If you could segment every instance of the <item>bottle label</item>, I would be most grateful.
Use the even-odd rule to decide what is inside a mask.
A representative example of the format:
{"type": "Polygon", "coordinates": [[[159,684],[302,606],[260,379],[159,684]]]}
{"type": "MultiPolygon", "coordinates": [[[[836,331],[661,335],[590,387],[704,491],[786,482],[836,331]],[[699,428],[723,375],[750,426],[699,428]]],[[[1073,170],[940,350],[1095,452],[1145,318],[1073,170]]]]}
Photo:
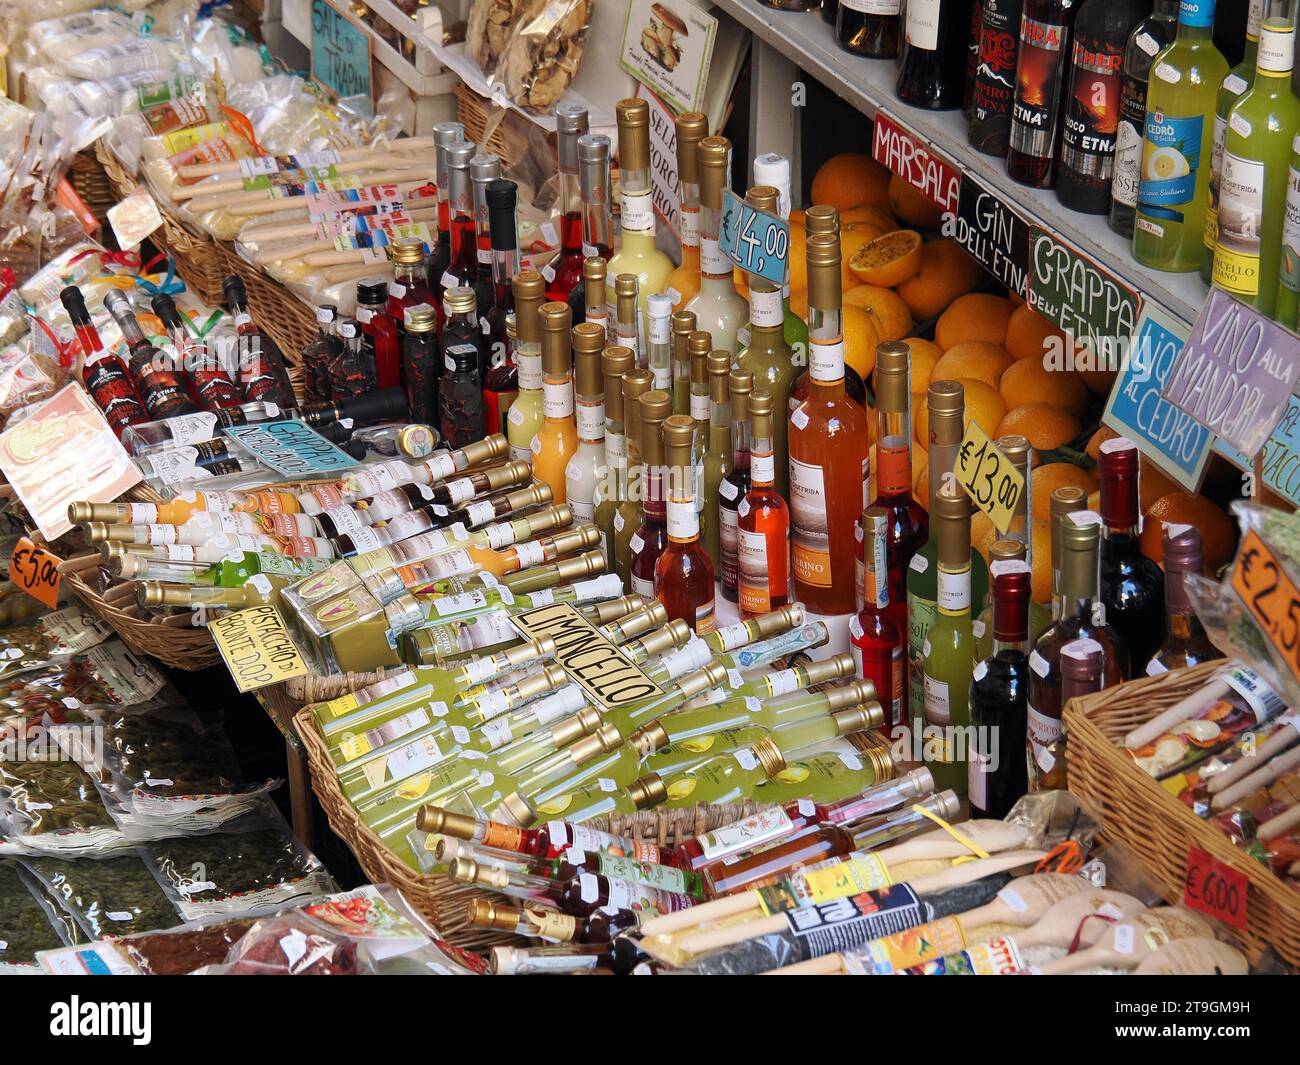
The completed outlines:
{"type": "Polygon", "coordinates": [[[750,322],[753,327],[774,328],[784,324],[784,308],[781,290],[760,291],[751,287],[749,300],[750,308],[750,322]]]}
{"type": "Polygon", "coordinates": [[[1205,116],[1195,115],[1183,117],[1148,111],[1146,115],[1139,192],[1139,202],[1144,211],[1156,217],[1181,222],[1184,214],[1175,208],[1191,203],[1194,198],[1197,172],[1201,164],[1201,139],[1205,116]]]}
{"type": "Polygon", "coordinates": [[[912,486],[910,454],[910,449],[906,444],[899,446],[886,446],[882,444],[877,446],[877,461],[876,474],[878,494],[883,496],[910,495],[912,486]]]}
{"type": "Polygon", "coordinates": [[[812,340],[809,347],[809,372],[813,380],[823,383],[832,384],[843,379],[845,374],[844,351],[844,342],[842,338],[831,341],[812,340]]]}
{"type": "Polygon", "coordinates": [[[648,600],[653,600],[655,597],[653,581],[633,575],[631,579],[632,588],[634,593],[648,600]]]}
{"type": "Polygon", "coordinates": [[[969,567],[956,571],[948,570],[941,565],[938,570],[937,579],[937,602],[940,613],[957,614],[970,611],[971,602],[971,572],[969,567]]]}
{"type": "Polygon", "coordinates": [[[1258,292],[1264,200],[1265,165],[1263,161],[1245,159],[1225,150],[1221,170],[1216,242],[1213,264],[1213,283],[1230,292],[1252,297],[1258,292]]]}
{"type": "Polygon", "coordinates": [[[686,541],[699,537],[698,515],[692,499],[686,501],[669,501],[667,505],[667,530],[671,540],[686,541]]]}
{"type": "MultiPolygon", "coordinates": [[[[924,911],[917,895],[903,884],[899,890],[892,891],[883,899],[865,892],[852,896],[835,897],[828,901],[786,910],[784,915],[791,933],[804,943],[800,956],[819,956],[843,950],[850,950],[886,935],[919,925],[924,919],[924,911]]],[[[789,900],[773,886],[765,891],[781,901],[767,904],[774,909],[782,903],[789,906],[789,900]]]]}
{"type": "Polygon", "coordinates": [[[991,757],[987,752],[971,750],[968,764],[968,799],[971,806],[981,811],[988,809],[988,779],[991,774],[991,757]]]}
{"type": "Polygon", "coordinates": [[[1060,24],[1041,22],[1024,14],[1021,21],[1018,73],[1019,85],[1012,111],[1011,148],[1021,154],[1040,159],[1051,159],[1054,152],[1059,111],[1059,101],[1065,66],[1063,51],[1069,28],[1060,24]]]}
{"type": "Polygon", "coordinates": [[[757,485],[773,485],[775,480],[775,459],[773,454],[752,454],[751,459],[751,474],[752,482],[757,485]]]}
{"type": "Polygon", "coordinates": [[[721,252],[718,239],[714,237],[704,236],[701,241],[701,270],[702,274],[713,277],[729,277],[732,272],[732,262],[721,252]]]}
{"type": "Polygon", "coordinates": [[[934,601],[909,588],[907,597],[908,619],[909,693],[909,705],[914,712],[924,705],[924,648],[937,614],[937,608],[934,601]]]}
{"type": "Polygon", "coordinates": [[[683,205],[679,213],[681,233],[681,242],[684,247],[700,247],[700,211],[698,207],[690,207],[683,205]]]}
{"type": "Polygon", "coordinates": [[[1116,133],[1112,188],[1112,199],[1127,207],[1136,208],[1140,173],[1140,164],[1148,82],[1127,75],[1121,80],[1120,117],[1116,133]]]}
{"type": "Polygon", "coordinates": [[[516,351],[516,361],[518,365],[518,382],[520,390],[540,391],[543,386],[542,358],[540,354],[526,353],[522,351],[516,351]]]}
{"type": "Polygon", "coordinates": [[[824,471],[821,466],[805,463],[790,457],[790,499],[793,530],[793,562],[796,579],[803,583],[819,587],[831,587],[832,581],[824,471]]]}
{"type": "Polygon", "coordinates": [[[1034,761],[1046,771],[1050,771],[1054,763],[1054,755],[1046,749],[1060,738],[1061,730],[1061,719],[1042,713],[1030,702],[1027,711],[1028,735],[1034,761]]]}
{"type": "Polygon", "coordinates": [[[710,418],[710,399],[707,393],[703,395],[692,393],[690,397],[690,411],[692,419],[698,422],[707,422],[710,418]]]}
{"type": "Polygon", "coordinates": [[[1292,165],[1289,169],[1281,252],[1281,260],[1279,273],[1281,284],[1291,291],[1300,293],[1300,171],[1292,165]]]}
{"type": "Polygon", "coordinates": [[[172,436],[172,440],[175,444],[184,445],[196,443],[212,439],[216,432],[217,414],[208,412],[201,412],[193,414],[178,416],[167,420],[166,424],[172,436]]]}
{"type": "Polygon", "coordinates": [[[621,209],[621,225],[624,232],[652,233],[655,226],[654,220],[652,191],[648,190],[632,192],[624,188],[622,192],[621,209]]]}
{"type": "Polygon", "coordinates": [[[733,824],[698,837],[703,863],[711,863],[744,851],[754,849],[762,845],[781,838],[795,830],[793,823],[782,808],[774,808],[743,819],[733,824]]]}
{"type": "Polygon", "coordinates": [[[576,422],[579,439],[584,442],[593,443],[603,440],[605,420],[603,402],[591,402],[583,401],[576,404],[576,422]]]}
{"type": "Polygon", "coordinates": [[[1178,22],[1189,27],[1202,28],[1209,28],[1213,26],[1216,0],[1180,0],[1178,22]]]}
{"type": "Polygon", "coordinates": [[[930,52],[937,51],[942,4],[940,0],[909,0],[906,13],[905,35],[908,46],[930,52]]]}
{"type": "Polygon", "coordinates": [[[1017,1],[1010,5],[990,0],[983,5],[983,16],[979,31],[978,60],[972,92],[972,145],[989,154],[1005,155],[1007,149],[1012,109],[1014,104],[1018,25],[1014,22],[1020,17],[1020,5],[1017,1]]]}
{"type": "Polygon", "coordinates": [[[761,532],[738,530],[737,549],[737,579],[740,605],[742,610],[750,614],[763,614],[773,610],[772,589],[776,587],[779,595],[786,591],[785,566],[769,557],[767,536],[761,532]]]}
{"type": "Polygon", "coordinates": [[[721,565],[720,578],[724,587],[736,589],[738,582],[738,519],[736,511],[726,507],[718,507],[719,523],[719,550],[721,565]]]}
{"type": "Polygon", "coordinates": [[[900,13],[901,5],[901,0],[840,0],[840,6],[866,14],[885,16],[896,16],[900,13]]]}
{"type": "Polygon", "coordinates": [[[1294,66],[1295,30],[1291,25],[1281,29],[1271,25],[1262,30],[1258,49],[1257,72],[1261,75],[1269,77],[1284,77],[1290,75],[1294,66]]]}
{"type": "Polygon", "coordinates": [[[572,386],[570,381],[566,380],[562,382],[546,381],[543,386],[543,414],[548,419],[566,419],[574,416],[574,403],[572,386]]]}
{"type": "MultiPolygon", "coordinates": [[[[947,682],[936,679],[927,672],[924,676],[924,695],[923,699],[924,717],[927,724],[946,728],[951,722],[951,713],[950,690],[947,682]]],[[[946,749],[941,761],[951,761],[946,749]]],[[[944,740],[945,748],[950,741],[944,740]]]]}
{"type": "Polygon", "coordinates": [[[1073,51],[1074,68],[1062,134],[1061,163],[1079,183],[1105,196],[1111,182],[1122,87],[1123,43],[1113,51],[1107,48],[1104,41],[1076,36],[1073,51]]]}

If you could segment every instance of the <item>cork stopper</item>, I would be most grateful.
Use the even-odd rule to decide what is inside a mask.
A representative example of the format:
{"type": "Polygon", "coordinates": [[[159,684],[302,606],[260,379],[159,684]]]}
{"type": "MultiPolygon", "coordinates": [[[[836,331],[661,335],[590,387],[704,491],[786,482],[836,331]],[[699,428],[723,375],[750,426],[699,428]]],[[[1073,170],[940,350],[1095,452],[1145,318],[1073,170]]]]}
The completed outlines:
{"type": "Polygon", "coordinates": [[[672,396],[665,390],[651,390],[643,394],[639,399],[640,409],[642,449],[642,458],[645,465],[658,467],[665,465],[664,442],[661,430],[663,422],[670,416],[672,408],[672,396]]]}
{"type": "Polygon", "coordinates": [[[877,345],[875,375],[876,409],[881,412],[900,413],[907,411],[910,401],[910,350],[907,344],[901,341],[886,341],[877,345]]]}
{"type": "Polygon", "coordinates": [[[716,350],[709,353],[707,364],[710,382],[710,397],[712,402],[719,403],[726,403],[729,399],[729,391],[731,354],[724,350],[716,350]]]}
{"type": "Polygon", "coordinates": [[[837,712],[831,716],[841,736],[855,732],[878,728],[884,723],[884,709],[877,700],[837,712]]]}
{"type": "Polygon", "coordinates": [[[620,168],[625,171],[647,170],[651,165],[649,135],[649,107],[647,101],[639,98],[625,98],[616,103],[616,119],[618,128],[620,168]]]}
{"type": "Polygon", "coordinates": [[[638,279],[636,275],[628,273],[620,273],[615,280],[615,295],[620,299],[636,299],[638,288],[638,279]]]}
{"type": "Polygon", "coordinates": [[[426,833],[447,835],[464,840],[473,840],[477,834],[478,823],[475,818],[433,805],[420,807],[416,816],[416,828],[426,833]]]}
{"type": "Polygon", "coordinates": [[[658,805],[667,800],[668,795],[666,786],[658,774],[652,773],[632,783],[628,788],[628,794],[638,810],[644,810],[658,805]]]}
{"type": "Polygon", "coordinates": [[[545,300],[545,280],[539,271],[525,270],[516,274],[512,280],[512,287],[514,298],[517,336],[520,343],[538,345],[541,341],[541,323],[539,313],[541,307],[545,300]]]}
{"type": "Polygon", "coordinates": [[[560,560],[554,563],[558,583],[564,583],[590,576],[597,576],[605,572],[606,564],[603,554],[597,550],[560,560]]]}
{"type": "Polygon", "coordinates": [[[727,183],[730,164],[731,145],[727,137],[711,136],[701,139],[697,149],[697,154],[699,169],[700,199],[702,207],[720,210],[722,205],[723,191],[727,183]]]}
{"type": "Polygon", "coordinates": [[[572,369],[572,351],[570,343],[571,310],[566,303],[548,302],[541,307],[543,372],[547,377],[554,378],[569,374],[572,369]]]}
{"type": "Polygon", "coordinates": [[[752,185],[746,193],[746,202],[756,209],[775,215],[779,214],[779,205],[780,195],[777,189],[769,185],[752,185]]]}
{"type": "Polygon", "coordinates": [[[699,175],[697,148],[699,142],[708,136],[708,117],[701,112],[685,112],[676,118],[676,149],[678,164],[678,181],[684,184],[699,184],[699,175]]]}
{"type": "Polygon", "coordinates": [[[606,418],[613,422],[623,421],[624,416],[622,378],[634,365],[634,353],[629,347],[613,345],[606,348],[601,356],[601,365],[604,381],[606,418]]]}

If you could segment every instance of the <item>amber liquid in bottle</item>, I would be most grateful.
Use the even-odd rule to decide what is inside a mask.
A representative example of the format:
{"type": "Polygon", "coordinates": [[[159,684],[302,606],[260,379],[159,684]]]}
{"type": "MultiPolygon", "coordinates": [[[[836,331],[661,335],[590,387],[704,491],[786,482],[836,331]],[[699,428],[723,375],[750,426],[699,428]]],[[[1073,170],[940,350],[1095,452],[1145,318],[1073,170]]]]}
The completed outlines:
{"type": "Polygon", "coordinates": [[[684,620],[699,636],[712,631],[716,627],[714,574],[712,565],[700,542],[699,521],[694,499],[694,475],[690,459],[693,423],[688,415],[671,415],[663,421],[662,436],[667,463],[667,525],[668,543],[656,562],[654,583],[657,597],[667,610],[669,620],[684,620]]]}
{"type": "Polygon", "coordinates": [[[651,390],[642,395],[640,401],[642,511],[642,523],[631,539],[631,590],[647,599],[656,599],[655,575],[658,558],[668,544],[664,446],[661,428],[671,409],[671,395],[660,390],[651,390]]]}
{"type": "Polygon", "coordinates": [[[775,400],[770,392],[761,389],[749,395],[748,412],[753,435],[751,461],[751,485],[737,509],[738,587],[741,616],[745,619],[779,609],[789,601],[789,551],[790,517],[786,502],[775,489],[775,461],[772,422],[781,412],[774,411],[775,400]]]}
{"type": "Polygon", "coordinates": [[[1188,598],[1185,580],[1188,574],[1200,574],[1204,564],[1201,532],[1192,526],[1165,525],[1163,537],[1165,608],[1165,642],[1145,666],[1145,673],[1151,675],[1195,665],[1224,657],[1223,653],[1210,641],[1202,623],[1193,610],[1188,598]]]}
{"type": "Polygon", "coordinates": [[[753,375],[744,370],[732,370],[729,385],[732,408],[732,468],[718,483],[717,510],[719,550],[721,568],[720,581],[723,597],[732,602],[737,602],[739,597],[738,562],[738,509],[750,487],[750,451],[748,401],[753,385],[753,375]]]}

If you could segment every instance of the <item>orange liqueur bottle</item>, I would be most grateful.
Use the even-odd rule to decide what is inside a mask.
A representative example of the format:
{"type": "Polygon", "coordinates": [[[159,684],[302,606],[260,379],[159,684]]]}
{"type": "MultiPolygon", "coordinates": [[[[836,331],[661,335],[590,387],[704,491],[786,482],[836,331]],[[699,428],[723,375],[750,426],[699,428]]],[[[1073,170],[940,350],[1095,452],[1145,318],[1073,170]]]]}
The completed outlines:
{"type": "Polygon", "coordinates": [[[567,303],[549,302],[542,306],[543,423],[534,440],[532,465],[535,477],[551,486],[553,502],[560,503],[567,501],[566,467],[577,450],[577,436],[572,375],[571,311],[567,303]]]}
{"type": "Polygon", "coordinates": [[[868,501],[864,499],[869,449],[867,416],[860,405],[845,394],[839,237],[823,233],[806,239],[809,301],[809,394],[790,415],[789,451],[795,597],[812,612],[825,615],[851,614],[855,606],[855,525],[868,501]]]}
{"type": "Polygon", "coordinates": [[[661,429],[667,464],[667,545],[656,561],[654,583],[656,596],[666,609],[670,620],[683,620],[699,635],[712,631],[715,626],[715,579],[711,561],[700,543],[699,518],[694,499],[695,481],[691,457],[691,446],[694,427],[693,420],[688,415],[673,415],[666,418],[661,429]]]}
{"type": "Polygon", "coordinates": [[[774,397],[768,390],[761,389],[750,394],[748,408],[751,431],[751,486],[738,507],[738,549],[739,599],[742,618],[746,619],[778,609],[789,601],[789,511],[784,500],[775,488],[775,466],[773,433],[774,397]]]}

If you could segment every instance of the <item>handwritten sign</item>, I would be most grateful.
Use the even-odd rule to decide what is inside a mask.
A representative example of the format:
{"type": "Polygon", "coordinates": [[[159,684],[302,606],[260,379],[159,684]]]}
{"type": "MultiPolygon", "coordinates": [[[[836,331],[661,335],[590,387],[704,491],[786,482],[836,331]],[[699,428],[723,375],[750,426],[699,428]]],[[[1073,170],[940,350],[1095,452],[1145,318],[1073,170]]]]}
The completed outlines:
{"type": "Polygon", "coordinates": [[[1182,354],[1162,391],[1162,396],[1251,459],[1258,454],[1280,420],[1300,370],[1300,343],[1293,334],[1219,289],[1211,289],[1182,354]]]}
{"type": "Polygon", "coordinates": [[[12,553],[9,566],[9,577],[20,589],[51,608],[57,607],[61,580],[61,575],[58,568],[60,561],[58,557],[37,545],[24,535],[18,541],[12,553]]]}
{"type": "Polygon", "coordinates": [[[358,461],[298,420],[267,422],[245,425],[223,427],[222,432],[234,439],[260,461],[283,475],[299,477],[333,473],[356,466],[358,461]]]}
{"type": "Polygon", "coordinates": [[[728,188],[724,193],[723,213],[721,221],[719,245],[720,251],[742,270],[762,277],[777,284],[784,284],[789,250],[789,224],[778,217],[753,208],[728,188]]]}
{"type": "Polygon", "coordinates": [[[1103,415],[1104,422],[1124,436],[1131,438],[1145,455],[1189,492],[1199,491],[1214,438],[1202,425],[1161,397],[1161,392],[1185,344],[1187,331],[1179,322],[1155,306],[1147,305],[1142,310],[1128,357],[1122,364],[1103,415]]]}
{"type": "Polygon", "coordinates": [[[1254,529],[1248,529],[1242,539],[1236,564],[1231,579],[1232,586],[1260,629],[1295,676],[1300,680],[1300,592],[1272,550],[1254,529]]]}
{"type": "Polygon", "coordinates": [[[1248,882],[1245,874],[1218,860],[1199,848],[1192,847],[1188,850],[1187,872],[1182,903],[1190,909],[1197,910],[1240,930],[1245,930],[1248,924],[1247,911],[1248,882]]]}
{"type": "Polygon", "coordinates": [[[960,245],[1011,291],[1025,298],[1028,292],[1029,225],[1007,203],[968,174],[962,180],[959,193],[955,237],[960,245]]]}
{"type": "Polygon", "coordinates": [[[999,531],[1005,533],[1009,527],[1017,505],[1025,488],[1025,478],[973,420],[968,427],[959,449],[955,469],[956,478],[971,499],[992,521],[999,531]]]}
{"type": "Polygon", "coordinates": [[[310,74],[312,79],[339,98],[363,96],[373,100],[373,62],[370,37],[366,29],[338,10],[325,0],[311,0],[312,28],[310,43],[310,74]]]}
{"type": "MultiPolygon", "coordinates": [[[[1291,394],[1281,419],[1265,444],[1260,457],[1260,469],[1263,486],[1283,497],[1296,507],[1300,507],[1300,397],[1291,394]]],[[[1215,438],[1213,450],[1242,470],[1254,472],[1255,463],[1221,438],[1215,438]]]]}
{"type": "Polygon", "coordinates": [[[883,112],[878,110],[874,123],[872,152],[874,159],[905,180],[944,211],[954,213],[958,210],[962,175],[955,165],[935,152],[918,137],[883,112]]]}
{"type": "Polygon", "coordinates": [[[267,604],[232,612],[210,623],[207,628],[213,636],[219,651],[240,692],[246,692],[308,674],[308,667],[289,635],[282,617],[275,606],[267,604]]]}

